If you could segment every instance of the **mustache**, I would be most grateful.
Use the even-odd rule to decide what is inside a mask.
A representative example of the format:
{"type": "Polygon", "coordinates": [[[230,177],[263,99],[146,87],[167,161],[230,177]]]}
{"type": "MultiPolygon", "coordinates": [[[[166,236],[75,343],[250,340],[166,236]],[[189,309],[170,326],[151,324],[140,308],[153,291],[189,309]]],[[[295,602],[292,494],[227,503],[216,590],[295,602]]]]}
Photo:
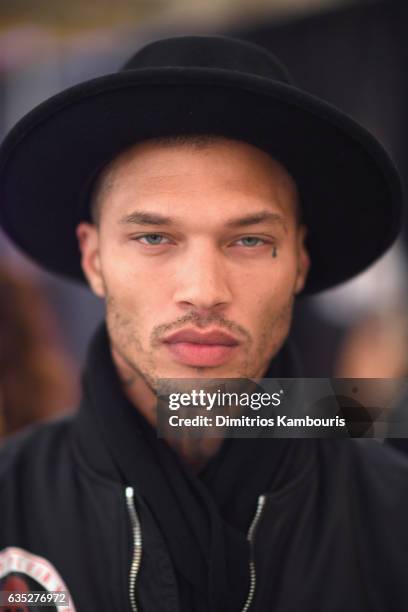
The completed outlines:
{"type": "Polygon", "coordinates": [[[213,315],[203,316],[198,313],[193,312],[185,315],[172,323],[159,325],[154,328],[151,335],[151,346],[158,346],[161,342],[161,338],[168,333],[182,328],[187,324],[191,323],[201,330],[215,324],[220,327],[230,331],[243,337],[249,342],[251,342],[251,337],[249,333],[245,328],[238,324],[228,320],[218,315],[213,315]]]}

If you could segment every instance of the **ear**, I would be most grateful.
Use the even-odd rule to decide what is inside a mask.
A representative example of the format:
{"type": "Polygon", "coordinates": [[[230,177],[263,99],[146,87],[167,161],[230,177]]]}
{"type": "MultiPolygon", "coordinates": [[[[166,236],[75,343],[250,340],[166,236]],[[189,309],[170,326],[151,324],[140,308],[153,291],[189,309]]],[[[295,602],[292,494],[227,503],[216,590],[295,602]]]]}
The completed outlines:
{"type": "Polygon", "coordinates": [[[305,245],[305,241],[307,233],[307,229],[306,226],[302,225],[298,228],[297,235],[297,254],[298,266],[295,287],[295,294],[298,294],[303,288],[306,282],[310,266],[310,258],[309,254],[305,245]]]}
{"type": "Polygon", "coordinates": [[[96,225],[88,222],[81,222],[76,229],[76,234],[78,239],[79,247],[81,254],[81,266],[84,273],[93,292],[100,297],[104,297],[105,295],[99,250],[99,231],[96,225]]]}

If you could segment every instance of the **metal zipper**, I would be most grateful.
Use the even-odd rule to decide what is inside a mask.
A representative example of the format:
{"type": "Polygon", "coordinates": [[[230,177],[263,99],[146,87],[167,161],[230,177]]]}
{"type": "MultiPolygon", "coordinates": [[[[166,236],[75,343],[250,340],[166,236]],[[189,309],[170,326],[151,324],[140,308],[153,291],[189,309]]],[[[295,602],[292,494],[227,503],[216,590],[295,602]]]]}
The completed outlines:
{"type": "MultiPolygon", "coordinates": [[[[131,523],[133,538],[133,557],[129,574],[129,594],[132,612],[139,612],[136,601],[135,588],[137,576],[140,566],[142,554],[142,535],[140,522],[135,509],[134,502],[134,488],[128,485],[125,490],[126,501],[131,523]]],[[[250,585],[246,602],[241,612],[248,612],[254,597],[256,585],[256,570],[254,560],[252,554],[253,542],[257,526],[263,511],[266,499],[265,495],[261,495],[258,499],[257,508],[254,516],[248,531],[247,538],[251,546],[251,557],[249,565],[250,579],[250,585]]]]}
{"type": "Polygon", "coordinates": [[[140,565],[142,554],[142,535],[140,522],[134,504],[134,488],[128,485],[125,490],[126,501],[131,524],[133,537],[133,556],[129,574],[129,595],[132,612],[138,612],[138,607],[137,607],[135,590],[136,580],[140,565]]]}
{"type": "Polygon", "coordinates": [[[249,563],[250,583],[247,599],[245,604],[241,612],[247,612],[251,605],[254,597],[256,585],[256,571],[255,564],[253,556],[253,542],[257,526],[262,514],[264,507],[266,499],[265,495],[261,495],[258,499],[257,507],[256,512],[254,516],[248,531],[247,539],[250,544],[251,548],[251,558],[249,563]]]}

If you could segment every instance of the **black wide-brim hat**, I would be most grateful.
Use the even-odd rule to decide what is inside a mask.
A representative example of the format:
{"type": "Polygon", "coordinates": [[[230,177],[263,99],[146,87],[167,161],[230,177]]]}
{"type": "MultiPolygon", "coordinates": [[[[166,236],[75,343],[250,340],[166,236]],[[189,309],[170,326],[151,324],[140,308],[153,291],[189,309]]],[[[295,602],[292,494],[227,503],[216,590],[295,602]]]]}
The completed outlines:
{"type": "Polygon", "coordinates": [[[74,279],[84,280],[75,229],[80,219],[89,219],[89,199],[95,178],[107,162],[133,143],[157,136],[196,133],[217,134],[251,143],[268,152],[285,166],[298,185],[304,221],[308,228],[307,246],[311,257],[311,267],[304,293],[314,293],[342,282],[361,272],[385,252],[395,239],[401,226],[402,206],[401,184],[394,166],[384,149],[371,134],[346,115],[327,103],[295,87],[280,62],[265,50],[251,43],[220,36],[186,36],[160,40],[143,47],[119,72],[90,80],[68,89],[42,103],[19,121],[6,138],[0,150],[0,221],[7,234],[29,255],[46,268],[74,279]]]}

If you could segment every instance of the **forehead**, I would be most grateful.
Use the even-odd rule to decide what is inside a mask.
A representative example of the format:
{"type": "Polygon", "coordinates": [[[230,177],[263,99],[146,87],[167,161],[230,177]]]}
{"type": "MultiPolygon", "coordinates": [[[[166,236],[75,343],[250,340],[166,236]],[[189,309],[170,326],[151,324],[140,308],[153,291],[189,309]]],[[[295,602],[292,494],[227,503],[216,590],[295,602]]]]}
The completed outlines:
{"type": "Polygon", "coordinates": [[[243,204],[244,200],[262,201],[285,208],[291,213],[296,205],[297,193],[295,182],[284,167],[262,150],[248,143],[219,137],[201,137],[195,139],[178,142],[173,140],[165,141],[155,139],[136,144],[115,158],[99,177],[95,195],[99,206],[118,208],[131,203],[134,207],[139,202],[153,199],[157,202],[161,198],[180,197],[185,196],[200,200],[205,194],[219,196],[224,203],[233,198],[243,204]]]}

